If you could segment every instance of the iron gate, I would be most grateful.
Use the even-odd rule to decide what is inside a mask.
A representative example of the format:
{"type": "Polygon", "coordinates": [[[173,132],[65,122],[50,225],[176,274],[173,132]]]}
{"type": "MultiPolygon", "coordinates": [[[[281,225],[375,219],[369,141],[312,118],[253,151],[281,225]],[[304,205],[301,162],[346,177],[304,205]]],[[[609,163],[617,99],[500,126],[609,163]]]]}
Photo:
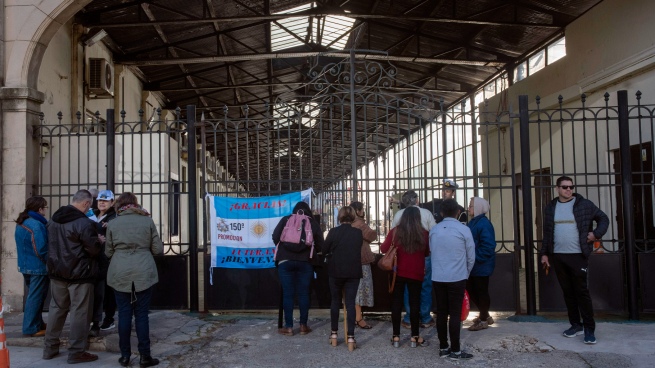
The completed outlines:
{"type": "MultiPolygon", "coordinates": [[[[470,99],[447,110],[434,96],[417,87],[403,86],[407,94],[386,90],[397,83],[393,65],[378,62],[317,58],[301,94],[282,95],[276,100],[216,111],[196,111],[195,105],[173,111],[158,110],[147,118],[141,110],[137,122],[127,122],[124,110],[116,123],[111,109],[104,119],[98,114],[66,125],[61,114],[53,125],[44,120],[35,130],[40,160],[39,193],[48,199],[51,210],[65,204],[78,188],[109,188],[116,192],[131,191],[149,208],[165,243],[166,256],[157,259],[161,278],[152,306],[185,309],[253,309],[278,307],[279,289],[275,270],[214,269],[214,286],[210,286],[209,273],[210,234],[206,194],[232,196],[264,196],[314,188],[313,211],[326,232],[334,223],[334,210],[356,199],[365,203],[368,224],[379,232],[374,251],[387,233],[394,210],[389,201],[411,188],[419,193],[422,202],[440,197],[442,179],[450,178],[458,181],[457,201],[466,208],[470,196],[483,196],[491,202],[490,218],[496,229],[498,262],[491,280],[492,309],[534,313],[538,310],[562,310],[563,304],[554,277],[546,278],[536,268],[535,250],[539,247],[542,208],[552,196],[553,179],[564,174],[574,177],[579,191],[599,205],[614,220],[611,232],[602,242],[603,255],[593,255],[590,269],[604,267],[598,279],[592,278],[592,292],[601,309],[633,312],[640,298],[644,312],[655,310],[653,286],[646,281],[653,262],[653,131],[653,108],[639,104],[629,107],[624,97],[611,107],[607,95],[605,106],[593,107],[569,107],[561,102],[553,109],[529,108],[526,97],[520,99],[518,113],[479,111],[470,99]],[[625,302],[616,293],[628,295],[625,302]]],[[[325,306],[330,304],[325,272],[319,270],[315,283],[314,305],[325,306]]],[[[388,310],[389,295],[380,287],[376,292],[376,310],[388,310]]],[[[385,277],[376,271],[376,282],[381,286],[385,277]]]]}
{"type": "Polygon", "coordinates": [[[188,164],[184,159],[187,124],[181,117],[179,108],[171,118],[161,117],[161,110],[149,118],[140,110],[137,122],[126,122],[126,112],[120,111],[120,122],[114,122],[114,110],[108,110],[105,119],[98,112],[84,119],[79,111],[74,122],[64,124],[62,113],[58,114],[56,124],[47,123],[42,114],[40,126],[35,127],[34,134],[39,143],[37,152],[33,152],[39,159],[39,188],[37,192],[48,200],[50,215],[60,207],[68,204],[74,193],[80,189],[109,189],[117,193],[129,191],[134,193],[144,207],[150,211],[164,244],[164,256],[155,257],[160,281],[155,287],[152,303],[153,308],[170,309],[193,309],[193,298],[189,297],[189,275],[194,262],[189,262],[189,255],[194,246],[188,225],[189,207],[192,202],[187,187],[192,184],[187,174],[188,164]]]}

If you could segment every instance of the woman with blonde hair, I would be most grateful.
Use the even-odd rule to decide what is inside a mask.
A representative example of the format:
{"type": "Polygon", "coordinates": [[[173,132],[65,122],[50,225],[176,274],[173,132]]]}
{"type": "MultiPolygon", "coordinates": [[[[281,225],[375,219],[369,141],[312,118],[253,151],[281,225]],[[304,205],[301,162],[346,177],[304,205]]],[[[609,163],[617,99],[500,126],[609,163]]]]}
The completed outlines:
{"type": "Polygon", "coordinates": [[[132,326],[132,316],[134,316],[140,359],[140,367],[149,367],[159,364],[159,360],[151,357],[148,312],[153,291],[153,285],[158,282],[158,274],[153,255],[163,255],[163,246],[154,223],[147,210],[140,206],[136,196],[128,191],[118,197],[115,203],[117,218],[109,222],[107,227],[105,255],[110,259],[110,263],[107,276],[107,284],[114,289],[119,313],[118,329],[121,357],[118,364],[125,367],[130,364],[131,356],[131,347],[130,338],[132,326]]]}
{"type": "Polygon", "coordinates": [[[341,225],[331,229],[328,234],[322,247],[322,253],[328,257],[328,267],[329,283],[331,294],[331,334],[328,342],[333,346],[337,346],[339,314],[343,298],[347,313],[347,344],[350,351],[356,349],[356,342],[354,334],[355,322],[355,301],[362,273],[361,260],[361,249],[363,242],[362,232],[351,225],[356,218],[355,210],[349,206],[343,206],[338,213],[338,220],[341,225]]]}
{"type": "Polygon", "coordinates": [[[355,210],[356,218],[352,223],[352,227],[362,230],[363,240],[361,251],[362,277],[359,284],[355,303],[356,315],[356,326],[363,329],[369,329],[372,327],[363,320],[362,306],[374,307],[374,295],[371,265],[375,260],[375,256],[369,244],[377,239],[377,232],[369,227],[364,220],[364,203],[355,201],[349,205],[355,210]]]}

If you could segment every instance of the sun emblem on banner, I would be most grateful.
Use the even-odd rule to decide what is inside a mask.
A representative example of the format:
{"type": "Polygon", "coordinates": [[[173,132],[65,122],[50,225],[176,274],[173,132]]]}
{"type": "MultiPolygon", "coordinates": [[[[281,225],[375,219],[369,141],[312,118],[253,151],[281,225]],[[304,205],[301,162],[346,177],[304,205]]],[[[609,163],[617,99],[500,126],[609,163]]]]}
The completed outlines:
{"type": "Polygon", "coordinates": [[[229,230],[228,224],[226,223],[224,219],[220,218],[217,219],[220,221],[217,221],[217,228],[219,232],[228,232],[229,230]]]}
{"type": "Polygon", "coordinates": [[[261,222],[255,222],[251,228],[251,233],[256,237],[260,238],[265,236],[266,234],[266,227],[265,223],[261,222]]]}

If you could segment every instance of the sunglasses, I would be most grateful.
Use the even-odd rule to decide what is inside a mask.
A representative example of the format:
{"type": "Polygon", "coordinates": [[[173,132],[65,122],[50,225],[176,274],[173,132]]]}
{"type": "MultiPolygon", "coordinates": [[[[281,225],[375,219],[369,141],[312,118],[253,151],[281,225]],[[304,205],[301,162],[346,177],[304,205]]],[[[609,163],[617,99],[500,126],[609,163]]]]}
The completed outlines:
{"type": "Polygon", "coordinates": [[[569,190],[567,189],[573,190],[575,186],[573,185],[569,186],[565,185],[561,186],[558,186],[561,188],[565,190],[569,190]]]}

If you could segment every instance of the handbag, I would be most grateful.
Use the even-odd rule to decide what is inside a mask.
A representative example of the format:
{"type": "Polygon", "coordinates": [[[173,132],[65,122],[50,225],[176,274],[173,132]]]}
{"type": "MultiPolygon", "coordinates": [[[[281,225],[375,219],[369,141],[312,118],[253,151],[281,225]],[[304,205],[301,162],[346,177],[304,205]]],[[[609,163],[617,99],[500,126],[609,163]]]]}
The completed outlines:
{"type": "Polygon", "coordinates": [[[394,245],[393,239],[391,246],[388,252],[382,257],[378,263],[379,268],[384,271],[391,271],[393,275],[389,275],[390,279],[388,289],[389,293],[392,293],[394,289],[397,272],[397,249],[394,245]]]}
{"type": "Polygon", "coordinates": [[[465,321],[468,317],[470,310],[470,299],[467,290],[465,290],[462,306],[461,319],[461,321],[465,321]]]}

